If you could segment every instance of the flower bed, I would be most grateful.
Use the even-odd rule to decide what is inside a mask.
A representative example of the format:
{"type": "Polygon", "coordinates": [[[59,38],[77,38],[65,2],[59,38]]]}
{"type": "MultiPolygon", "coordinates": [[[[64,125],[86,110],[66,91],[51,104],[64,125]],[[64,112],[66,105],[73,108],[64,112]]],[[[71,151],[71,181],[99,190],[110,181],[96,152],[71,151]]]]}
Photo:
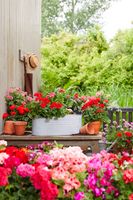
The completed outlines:
{"type": "Polygon", "coordinates": [[[82,153],[81,147],[70,147],[66,148],[61,145],[52,144],[45,142],[40,145],[25,147],[27,148],[17,148],[13,146],[7,147],[6,141],[0,141],[0,200],[17,199],[30,199],[35,200],[39,199],[44,200],[67,199],[82,200],[92,200],[96,199],[100,200],[111,199],[122,199],[133,200],[133,156],[126,153],[117,155],[103,151],[90,157],[88,157],[82,153]]]}

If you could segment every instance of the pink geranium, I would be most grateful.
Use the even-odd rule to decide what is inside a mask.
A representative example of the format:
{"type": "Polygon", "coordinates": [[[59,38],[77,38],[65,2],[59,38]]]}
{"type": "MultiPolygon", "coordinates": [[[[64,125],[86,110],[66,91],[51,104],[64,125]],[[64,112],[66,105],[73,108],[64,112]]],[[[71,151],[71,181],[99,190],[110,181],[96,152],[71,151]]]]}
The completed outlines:
{"type": "Polygon", "coordinates": [[[126,184],[129,183],[133,183],[133,169],[128,169],[124,171],[123,178],[126,184]]]}
{"type": "Polygon", "coordinates": [[[129,195],[129,199],[127,200],[133,200],[133,193],[129,195]]]}
{"type": "Polygon", "coordinates": [[[4,153],[0,153],[0,165],[4,164],[4,162],[9,156],[9,155],[3,152],[4,153]]]}
{"type": "Polygon", "coordinates": [[[16,172],[19,176],[20,176],[24,178],[27,177],[31,177],[35,172],[35,167],[29,164],[24,164],[22,163],[17,167],[16,172]]]}

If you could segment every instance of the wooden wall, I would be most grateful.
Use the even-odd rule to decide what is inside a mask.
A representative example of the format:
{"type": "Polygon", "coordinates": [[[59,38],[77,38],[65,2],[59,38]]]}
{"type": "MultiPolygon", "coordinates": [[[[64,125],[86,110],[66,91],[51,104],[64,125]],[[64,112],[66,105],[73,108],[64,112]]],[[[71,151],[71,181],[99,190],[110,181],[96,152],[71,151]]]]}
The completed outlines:
{"type": "MultiPolygon", "coordinates": [[[[24,85],[23,64],[19,60],[19,48],[25,53],[36,53],[40,58],[40,42],[41,30],[40,26],[41,22],[41,0],[0,0],[0,133],[2,129],[2,114],[5,110],[4,96],[6,92],[9,87],[20,87],[23,89],[24,85]]],[[[34,90],[35,92],[39,86],[40,78],[40,72],[39,74],[40,69],[32,70],[34,82],[33,80],[34,90]]]]}

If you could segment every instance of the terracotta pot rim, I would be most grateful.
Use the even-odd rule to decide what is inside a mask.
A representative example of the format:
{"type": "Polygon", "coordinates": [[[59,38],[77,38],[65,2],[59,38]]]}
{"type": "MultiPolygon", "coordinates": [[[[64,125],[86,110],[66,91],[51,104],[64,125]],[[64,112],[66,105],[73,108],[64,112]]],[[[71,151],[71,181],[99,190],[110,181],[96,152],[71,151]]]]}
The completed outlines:
{"type": "Polygon", "coordinates": [[[14,124],[15,126],[20,125],[27,125],[27,122],[25,121],[15,121],[14,124]]]}

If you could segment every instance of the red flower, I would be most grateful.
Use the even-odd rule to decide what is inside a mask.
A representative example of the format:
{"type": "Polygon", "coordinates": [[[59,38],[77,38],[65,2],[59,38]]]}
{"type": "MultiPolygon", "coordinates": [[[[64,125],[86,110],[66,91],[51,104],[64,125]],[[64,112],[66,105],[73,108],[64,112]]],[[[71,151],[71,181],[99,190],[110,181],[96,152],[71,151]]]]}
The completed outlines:
{"type": "Polygon", "coordinates": [[[64,93],[65,91],[63,88],[59,88],[58,92],[60,93],[64,93]]]}
{"type": "Polygon", "coordinates": [[[129,169],[125,170],[123,175],[123,179],[126,184],[129,183],[133,183],[133,169],[129,169]]]}
{"type": "Polygon", "coordinates": [[[33,95],[37,98],[35,99],[36,101],[41,100],[42,96],[42,93],[40,92],[38,92],[33,95]]]}
{"type": "Polygon", "coordinates": [[[124,134],[128,137],[132,137],[132,133],[130,132],[125,132],[124,134]]]}
{"type": "Polygon", "coordinates": [[[19,114],[24,115],[25,114],[25,110],[23,106],[19,106],[18,108],[17,106],[17,109],[19,113],[19,114]]]}
{"type": "Polygon", "coordinates": [[[108,103],[108,100],[105,99],[104,102],[107,103],[108,103]]]}
{"type": "Polygon", "coordinates": [[[133,193],[131,194],[130,194],[128,198],[130,198],[127,200],[133,200],[133,193]]]}
{"type": "Polygon", "coordinates": [[[23,163],[27,163],[28,162],[28,158],[26,154],[23,150],[18,150],[15,155],[18,159],[19,157],[20,162],[23,163]]]}
{"type": "Polygon", "coordinates": [[[106,106],[103,104],[99,104],[100,109],[101,108],[104,108],[106,106]]]}
{"type": "Polygon", "coordinates": [[[33,94],[35,95],[33,96],[38,97],[42,97],[42,93],[41,92],[37,92],[33,94]]]}
{"type": "Polygon", "coordinates": [[[29,109],[25,107],[24,108],[25,112],[29,112],[29,109]]]}
{"type": "Polygon", "coordinates": [[[120,132],[118,132],[117,135],[117,137],[122,137],[122,133],[120,132]]]}
{"type": "Polygon", "coordinates": [[[126,141],[128,144],[132,142],[130,140],[126,140],[126,141]]]}
{"type": "Polygon", "coordinates": [[[15,156],[10,156],[5,160],[4,165],[4,167],[7,168],[13,169],[13,168],[18,166],[19,164],[20,166],[21,161],[20,163],[20,159],[15,156]]]}
{"type": "Polygon", "coordinates": [[[42,165],[41,165],[37,167],[36,170],[35,174],[31,176],[31,181],[33,185],[36,188],[34,189],[40,190],[41,199],[46,200],[55,200],[58,194],[58,189],[56,185],[51,182],[51,175],[49,171],[45,169],[46,168],[42,165]]]}
{"type": "Polygon", "coordinates": [[[15,113],[17,112],[13,111],[11,112],[11,116],[13,116],[17,114],[15,113]]]}
{"type": "Polygon", "coordinates": [[[41,99],[42,102],[46,104],[46,105],[50,103],[50,101],[48,97],[45,97],[41,99]]]}
{"type": "Polygon", "coordinates": [[[0,167],[0,186],[6,186],[8,183],[8,175],[10,175],[11,171],[9,168],[0,167]]]}
{"type": "Polygon", "coordinates": [[[18,148],[13,146],[10,146],[6,148],[6,153],[11,156],[12,155],[14,155],[18,150],[18,148]]]}
{"type": "Polygon", "coordinates": [[[50,102],[50,100],[46,97],[44,98],[42,98],[42,103],[39,105],[43,108],[45,108],[50,102]]]}
{"type": "Polygon", "coordinates": [[[2,117],[4,119],[5,119],[10,115],[8,113],[4,113],[2,117]]]}
{"type": "Polygon", "coordinates": [[[74,99],[78,99],[79,97],[78,93],[75,93],[74,95],[74,99]]]}
{"type": "Polygon", "coordinates": [[[97,112],[95,113],[101,113],[105,111],[103,109],[99,109],[95,111],[97,112]]]}
{"type": "Polygon", "coordinates": [[[40,104],[41,108],[44,108],[48,105],[46,103],[42,103],[40,104]]]}
{"type": "Polygon", "coordinates": [[[16,107],[16,105],[12,105],[8,108],[11,110],[14,110],[16,107]]]}
{"type": "Polygon", "coordinates": [[[57,102],[53,102],[50,106],[51,109],[56,109],[54,108],[58,109],[61,109],[63,105],[61,103],[57,102]]]}

